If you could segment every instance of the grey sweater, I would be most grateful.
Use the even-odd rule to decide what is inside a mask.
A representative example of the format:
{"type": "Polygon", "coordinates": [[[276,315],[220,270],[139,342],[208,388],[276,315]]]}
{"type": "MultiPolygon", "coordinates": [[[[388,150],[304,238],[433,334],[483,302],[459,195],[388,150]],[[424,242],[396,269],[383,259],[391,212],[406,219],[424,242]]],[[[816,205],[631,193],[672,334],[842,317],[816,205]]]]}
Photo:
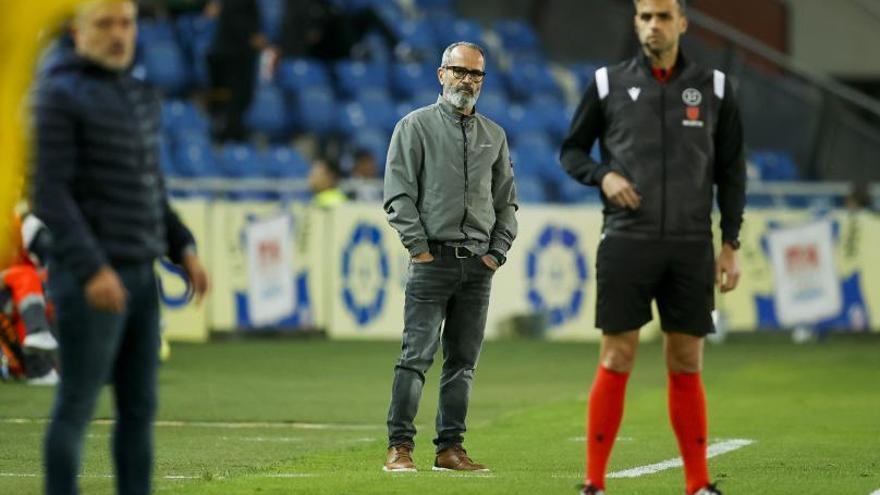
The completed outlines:
{"type": "Polygon", "coordinates": [[[441,96],[436,103],[413,111],[398,122],[389,145],[384,185],[384,208],[391,226],[397,230],[404,245],[412,256],[427,251],[429,241],[465,247],[479,256],[495,249],[505,256],[517,233],[515,184],[505,132],[502,128],[484,116],[477,113],[467,116],[461,114],[441,96]]]}

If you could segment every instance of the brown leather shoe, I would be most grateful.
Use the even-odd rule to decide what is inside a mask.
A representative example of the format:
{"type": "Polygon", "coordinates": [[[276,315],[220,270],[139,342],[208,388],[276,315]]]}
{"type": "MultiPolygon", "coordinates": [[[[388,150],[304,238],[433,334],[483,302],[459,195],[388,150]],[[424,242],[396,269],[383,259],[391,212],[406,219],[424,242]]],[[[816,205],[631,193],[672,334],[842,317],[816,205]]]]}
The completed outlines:
{"type": "Polygon", "coordinates": [[[476,463],[468,456],[464,448],[460,444],[456,444],[437,453],[433,469],[435,471],[468,471],[489,472],[488,466],[482,464],[476,463]]]}
{"type": "Polygon", "coordinates": [[[383,467],[383,471],[388,472],[413,472],[417,471],[412,458],[413,445],[404,443],[392,446],[388,449],[386,461],[383,467]]]}

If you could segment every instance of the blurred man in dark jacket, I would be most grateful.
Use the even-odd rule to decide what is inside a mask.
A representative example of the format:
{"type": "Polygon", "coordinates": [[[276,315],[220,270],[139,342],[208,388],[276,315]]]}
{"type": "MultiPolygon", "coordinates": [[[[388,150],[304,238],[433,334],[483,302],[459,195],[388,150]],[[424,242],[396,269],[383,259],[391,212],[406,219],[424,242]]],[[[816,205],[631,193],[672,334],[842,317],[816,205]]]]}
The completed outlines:
{"type": "Polygon", "coordinates": [[[57,310],[60,344],[61,380],[45,442],[46,494],[77,494],[76,484],[83,438],[103,383],[113,384],[116,408],[113,446],[118,494],[149,494],[152,460],[152,421],[155,415],[159,342],[159,305],[153,262],[165,254],[185,269],[199,298],[207,291],[207,276],[196,254],[193,236],[169,206],[158,162],[159,146],[160,101],[154,89],[128,75],[135,47],[137,8],[131,0],[94,0],[83,3],[71,27],[76,51],[61,57],[43,72],[35,95],[36,145],[36,169],[33,201],[35,214],[42,219],[53,235],[50,288],[57,310]]]}

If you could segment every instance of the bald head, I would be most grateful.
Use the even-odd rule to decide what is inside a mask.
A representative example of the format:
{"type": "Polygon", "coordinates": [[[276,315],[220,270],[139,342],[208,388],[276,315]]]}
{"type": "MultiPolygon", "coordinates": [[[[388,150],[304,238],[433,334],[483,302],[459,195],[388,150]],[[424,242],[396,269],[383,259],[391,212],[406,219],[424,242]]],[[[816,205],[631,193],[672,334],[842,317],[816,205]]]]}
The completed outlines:
{"type": "Polygon", "coordinates": [[[108,70],[119,71],[128,68],[132,61],[135,49],[137,6],[132,0],[89,0],[80,5],[73,20],[72,32],[77,54],[108,70]]]}

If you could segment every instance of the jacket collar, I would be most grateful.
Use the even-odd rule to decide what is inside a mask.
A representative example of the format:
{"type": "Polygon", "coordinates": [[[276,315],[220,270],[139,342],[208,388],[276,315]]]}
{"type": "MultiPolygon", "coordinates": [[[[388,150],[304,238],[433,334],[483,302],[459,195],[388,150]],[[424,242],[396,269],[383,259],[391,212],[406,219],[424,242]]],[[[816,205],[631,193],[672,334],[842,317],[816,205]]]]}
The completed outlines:
{"type": "Polygon", "coordinates": [[[438,95],[437,104],[443,114],[457,122],[470,122],[476,115],[476,106],[470,115],[465,115],[459,112],[458,109],[445,99],[442,95],[438,95]]]}
{"type": "MultiPolygon", "coordinates": [[[[667,83],[675,80],[683,73],[685,69],[690,63],[684,54],[681,46],[679,46],[678,56],[672,69],[672,73],[667,83]]],[[[646,74],[654,81],[654,77],[652,71],[651,59],[645,54],[643,50],[640,50],[637,57],[646,74]]]]}

